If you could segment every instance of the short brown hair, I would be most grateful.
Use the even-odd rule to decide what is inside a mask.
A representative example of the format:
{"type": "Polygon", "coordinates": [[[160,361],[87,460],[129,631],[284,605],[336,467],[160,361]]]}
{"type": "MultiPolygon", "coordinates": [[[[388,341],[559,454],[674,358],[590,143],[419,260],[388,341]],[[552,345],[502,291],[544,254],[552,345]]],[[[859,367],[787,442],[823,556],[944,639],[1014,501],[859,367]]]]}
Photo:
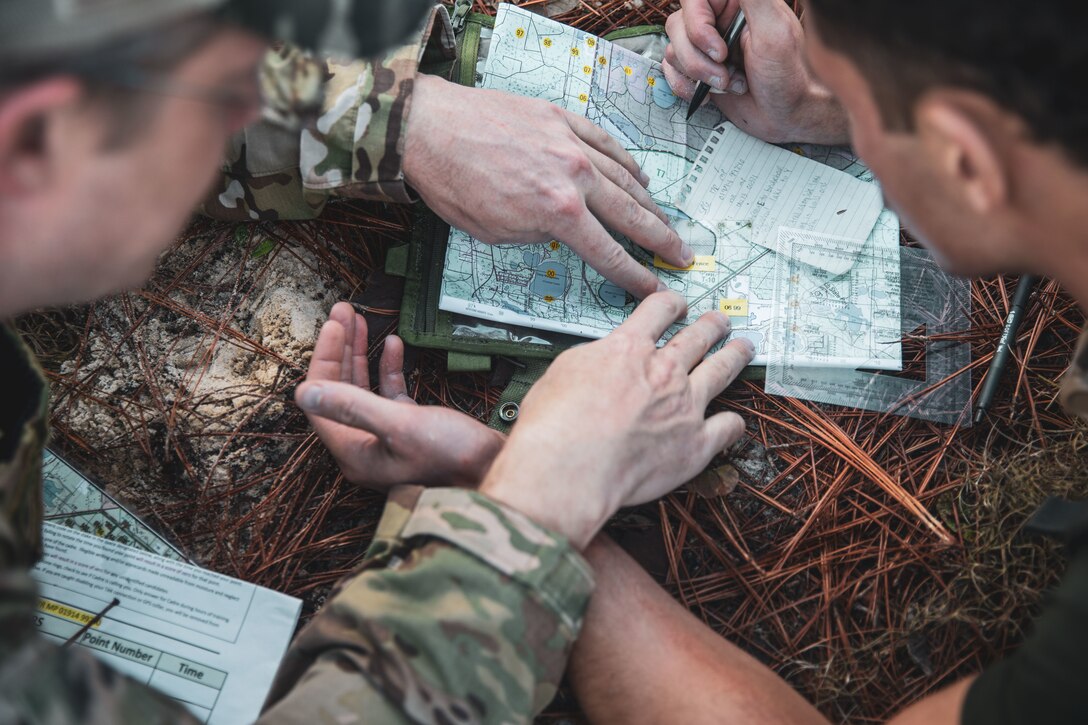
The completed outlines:
{"type": "Polygon", "coordinates": [[[941,86],[975,90],[1024,120],[1037,142],[1059,144],[1074,161],[1088,167],[1088,97],[1083,88],[1088,72],[1088,45],[1083,38],[1088,17],[1088,3],[1046,0],[1028,3],[1011,0],[807,0],[808,10],[824,43],[853,60],[870,85],[884,121],[891,130],[912,130],[914,106],[927,91],[941,86]]]}

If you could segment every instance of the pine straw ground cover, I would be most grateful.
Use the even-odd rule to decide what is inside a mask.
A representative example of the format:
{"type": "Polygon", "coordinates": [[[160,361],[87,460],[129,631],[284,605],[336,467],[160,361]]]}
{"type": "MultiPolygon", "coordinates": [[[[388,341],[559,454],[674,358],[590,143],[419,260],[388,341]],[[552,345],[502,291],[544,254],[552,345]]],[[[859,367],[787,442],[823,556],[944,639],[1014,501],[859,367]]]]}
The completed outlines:
{"type": "MultiPolygon", "coordinates": [[[[660,502],[618,515],[610,530],[675,595],[706,623],[772,666],[837,722],[877,722],[928,691],[979,668],[1016,644],[1064,565],[1059,549],[1019,534],[1023,520],[1048,493],[1088,496],[1083,462],[1084,430],[1056,405],[1057,384],[1084,320],[1073,302],[1051,282],[1035,293],[1019,337],[1016,358],[988,421],[969,430],[764,395],[758,383],[739,384],[713,404],[746,415],[749,437],[728,462],[741,473],[733,492],[721,496],[690,486],[660,502]]],[[[374,342],[395,328],[396,306],[373,295],[386,248],[406,238],[408,214],[403,208],[355,203],[335,205],[317,222],[237,227],[198,220],[169,253],[145,289],[86,307],[29,314],[18,323],[45,363],[53,386],[53,444],[208,567],[305,598],[307,618],[321,605],[330,585],[358,562],[381,509],[381,497],[347,485],[290,400],[323,314],[336,298],[361,302],[371,321],[374,342]]],[[[449,405],[486,420],[502,391],[504,362],[490,375],[447,375],[443,355],[424,351],[410,357],[410,386],[419,401],[449,405]]],[[[957,336],[973,345],[973,382],[977,390],[1007,311],[1014,278],[974,283],[972,327],[957,336]]],[[[573,2],[560,19],[596,32],[664,19],[668,2],[573,2]]],[[[563,694],[550,710],[554,716],[577,715],[577,703],[563,694]]]]}

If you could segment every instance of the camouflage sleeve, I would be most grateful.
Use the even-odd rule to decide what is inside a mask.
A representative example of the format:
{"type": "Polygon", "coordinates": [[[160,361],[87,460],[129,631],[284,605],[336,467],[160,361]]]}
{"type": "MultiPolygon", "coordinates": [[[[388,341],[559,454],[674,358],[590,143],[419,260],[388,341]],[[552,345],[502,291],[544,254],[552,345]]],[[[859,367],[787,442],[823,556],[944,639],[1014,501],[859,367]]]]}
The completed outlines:
{"type": "Polygon", "coordinates": [[[265,119],[233,138],[219,183],[201,207],[206,215],[231,221],[258,221],[284,219],[309,219],[318,216],[330,197],[348,197],[400,202],[415,201],[401,171],[404,139],[415,77],[426,52],[451,60],[456,54],[455,39],[447,10],[438,4],[413,41],[375,60],[340,63],[333,60],[319,61],[296,47],[286,46],[268,52],[261,74],[266,97],[271,99],[265,119]],[[306,124],[301,132],[283,121],[293,108],[304,104],[316,92],[316,121],[306,124]]]}
{"type": "Polygon", "coordinates": [[[332,599],[291,646],[270,693],[262,723],[310,722],[314,723],[387,722],[450,723],[467,722],[506,723],[530,721],[554,696],[594,584],[587,564],[563,538],[479,494],[465,490],[400,487],[393,491],[366,562],[342,583],[332,599]]]}

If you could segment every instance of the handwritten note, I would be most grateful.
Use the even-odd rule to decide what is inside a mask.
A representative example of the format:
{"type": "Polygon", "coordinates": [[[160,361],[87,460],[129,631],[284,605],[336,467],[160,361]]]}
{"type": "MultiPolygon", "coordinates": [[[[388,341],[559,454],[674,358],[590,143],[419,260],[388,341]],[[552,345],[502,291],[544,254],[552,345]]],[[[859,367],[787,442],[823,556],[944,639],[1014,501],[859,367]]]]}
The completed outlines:
{"type": "Polygon", "coordinates": [[[697,221],[709,225],[720,219],[750,219],[753,226],[753,242],[769,249],[776,248],[779,229],[785,227],[850,239],[866,240],[883,208],[879,187],[859,180],[850,175],[755,138],[727,122],[713,132],[686,180],[679,206],[682,211],[697,221]]]}

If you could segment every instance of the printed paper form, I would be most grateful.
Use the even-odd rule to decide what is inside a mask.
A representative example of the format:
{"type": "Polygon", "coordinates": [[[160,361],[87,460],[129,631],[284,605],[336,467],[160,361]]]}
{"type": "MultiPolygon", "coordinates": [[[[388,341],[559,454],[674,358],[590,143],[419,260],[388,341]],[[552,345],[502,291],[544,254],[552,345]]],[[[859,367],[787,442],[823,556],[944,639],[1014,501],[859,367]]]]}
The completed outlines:
{"type": "Polygon", "coordinates": [[[95,625],[75,641],[118,670],[185,704],[198,718],[208,723],[247,723],[255,720],[294,630],[302,602],[267,589],[48,522],[43,527],[44,557],[31,573],[40,586],[40,602],[35,622],[41,634],[58,645],[69,639],[115,599],[119,602],[95,625]]]}
{"type": "Polygon", "coordinates": [[[711,135],[686,180],[679,206],[682,211],[703,224],[711,225],[723,219],[748,219],[753,225],[753,242],[771,250],[776,247],[779,228],[785,227],[862,241],[868,238],[883,208],[879,187],[859,180],[850,175],[750,136],[731,124],[726,122],[711,135]]]}

